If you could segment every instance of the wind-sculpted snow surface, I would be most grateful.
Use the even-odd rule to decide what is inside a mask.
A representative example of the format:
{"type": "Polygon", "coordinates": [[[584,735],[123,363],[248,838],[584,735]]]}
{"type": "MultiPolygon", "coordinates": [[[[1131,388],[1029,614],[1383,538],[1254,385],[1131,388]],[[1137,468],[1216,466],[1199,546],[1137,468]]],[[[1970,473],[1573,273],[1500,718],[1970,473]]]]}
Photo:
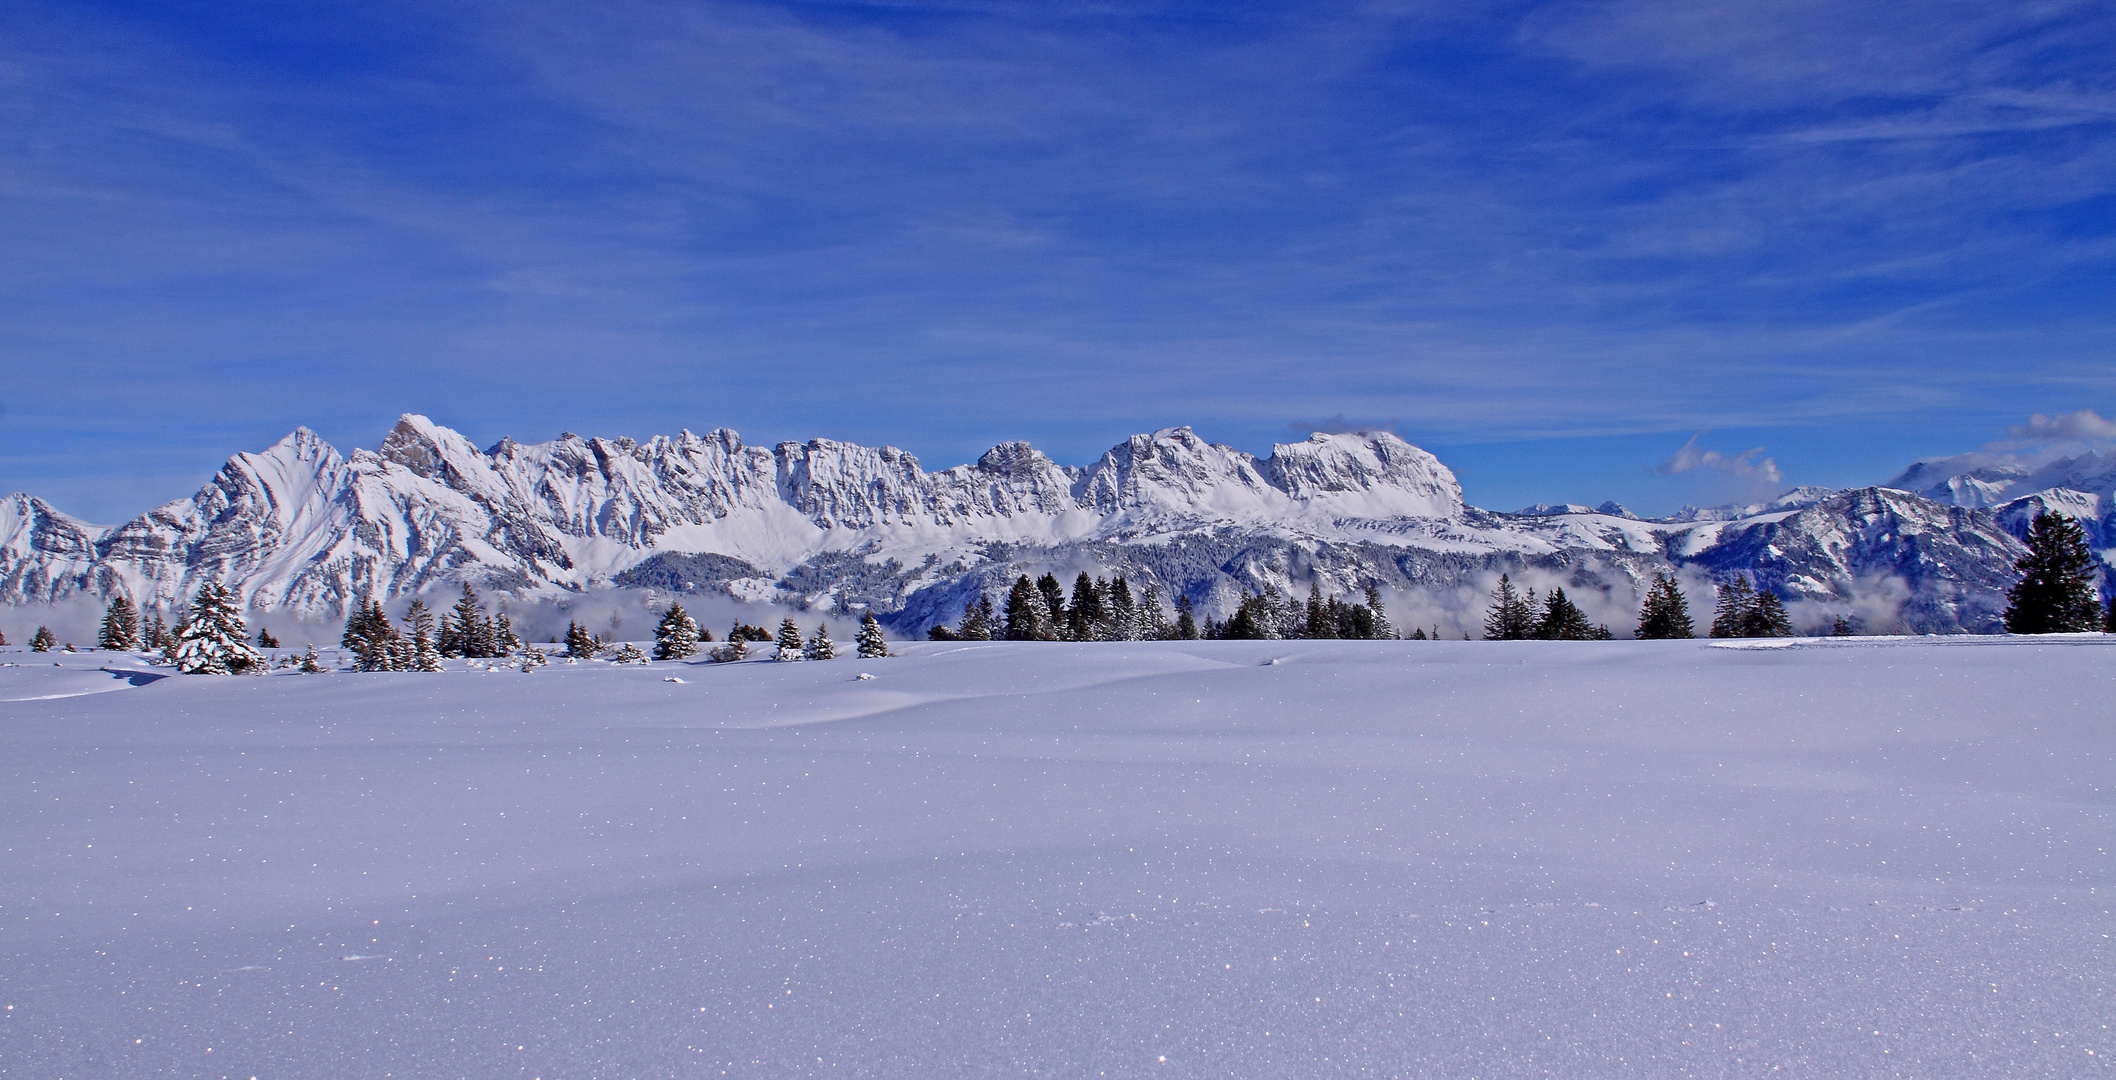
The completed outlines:
{"type": "Polygon", "coordinates": [[[552,666],[423,674],[164,678],[127,657],[1,652],[0,725],[0,1077],[1278,1076],[2085,1076],[2108,1070],[2116,811],[2110,806],[2116,645],[2084,635],[2032,641],[1981,638],[1744,642],[1359,642],[917,646],[876,661],[552,666]]]}
{"type": "Polygon", "coordinates": [[[612,586],[715,593],[849,616],[873,610],[907,635],[955,618],[979,592],[1003,594],[1018,573],[1124,573],[1169,600],[1187,595],[1208,614],[1228,611],[1244,591],[1483,590],[1498,573],[1532,571],[1575,594],[1595,594],[1626,623],[1642,579],[1693,564],[1723,582],[1745,572],[1825,611],[1843,612],[1880,566],[1910,599],[1881,623],[1928,631],[1995,629],[1991,591],[2022,550],[2005,523],[1985,509],[1953,509],[1919,495],[1889,496],[1893,513],[1917,529],[1874,530],[1859,498],[1800,488],[1775,501],[1641,522],[1611,503],[1598,510],[1544,507],[1514,516],[1467,507],[1454,473],[1430,454],[1388,433],[1318,434],[1259,459],[1177,427],[1130,438],[1084,468],[1065,468],[1023,442],[998,445],[974,463],[930,473],[908,452],[820,439],[757,449],[727,430],[638,441],[572,436],[532,446],[505,439],[486,451],[424,417],[405,415],[375,449],[343,456],[304,428],[262,453],[236,455],[199,493],[111,529],[83,524],[21,494],[0,505],[0,603],[47,603],[125,595],[149,610],[174,614],[204,581],[224,582],[255,610],[334,620],[364,597],[387,601],[471,584],[525,601],[554,602],[612,586]],[[1789,519],[1804,539],[1792,546],[1743,542],[1789,519]],[[1828,539],[1858,532],[1858,545],[1828,539]]]}

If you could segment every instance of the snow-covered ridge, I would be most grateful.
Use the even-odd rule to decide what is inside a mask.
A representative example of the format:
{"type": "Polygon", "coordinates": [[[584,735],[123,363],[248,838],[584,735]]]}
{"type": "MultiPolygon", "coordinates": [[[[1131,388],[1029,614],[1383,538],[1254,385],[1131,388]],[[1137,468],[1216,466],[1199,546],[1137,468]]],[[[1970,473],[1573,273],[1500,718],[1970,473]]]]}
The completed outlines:
{"type": "Polygon", "coordinates": [[[0,503],[0,603],[46,602],[123,593],[150,607],[172,607],[209,580],[227,583],[252,607],[334,618],[360,597],[390,599],[466,583],[520,597],[557,599],[609,586],[712,592],[839,611],[877,610],[904,630],[959,616],[963,602],[1024,572],[1123,572],[1214,609],[1249,589],[1482,589],[1482,576],[1529,568],[1605,594],[1618,609],[1650,574],[1693,566],[1722,579],[1741,572],[1792,597],[1847,601],[1864,576],[1883,573],[1936,596],[1913,629],[1983,628],[1982,601],[2018,553],[2003,512],[1953,507],[1920,495],[1797,489],[1771,502],[1642,521],[1621,507],[1540,506],[1501,515],[1466,506],[1456,476],[1434,456],[1389,433],[1317,434],[1259,458],[1177,427],[1130,437],[1084,468],[1065,468],[1024,442],[1001,443],[970,464],[929,472],[910,452],[823,439],[752,448],[727,429],[644,440],[561,437],[532,445],[505,439],[486,449],[420,415],[404,415],[375,449],[342,454],[303,428],[262,452],[237,454],[199,493],[110,528],[78,522],[23,494],[0,503]]]}

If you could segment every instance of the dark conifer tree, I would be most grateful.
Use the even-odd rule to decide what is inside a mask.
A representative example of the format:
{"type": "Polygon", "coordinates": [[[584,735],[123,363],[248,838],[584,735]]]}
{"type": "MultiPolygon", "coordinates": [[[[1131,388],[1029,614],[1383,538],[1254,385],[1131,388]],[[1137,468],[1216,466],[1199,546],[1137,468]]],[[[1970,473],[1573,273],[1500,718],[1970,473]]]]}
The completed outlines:
{"type": "Polygon", "coordinates": [[[1371,612],[1372,628],[1369,637],[1379,639],[1395,639],[1396,632],[1386,614],[1378,585],[1370,582],[1365,588],[1365,606],[1371,612]]]}
{"type": "Polygon", "coordinates": [[[1659,574],[1648,591],[1635,634],[1639,639],[1686,639],[1694,637],[1694,628],[1685,598],[1671,575],[1659,574]]]}
{"type": "Polygon", "coordinates": [[[98,648],[115,651],[133,651],[141,648],[140,620],[138,610],[127,597],[120,595],[110,601],[100,628],[98,642],[98,648]]]}
{"type": "Polygon", "coordinates": [[[1754,602],[1755,595],[1746,575],[1738,575],[1733,583],[1722,588],[1716,601],[1714,618],[1709,633],[1712,638],[1736,638],[1746,636],[1750,610],[1754,602]]]}
{"type": "Polygon", "coordinates": [[[462,656],[469,658],[491,658],[499,655],[493,627],[486,617],[481,603],[470,583],[464,582],[461,596],[454,606],[454,620],[462,656]]]}
{"type": "Polygon", "coordinates": [[[1045,604],[1047,625],[1055,639],[1062,636],[1067,622],[1064,588],[1053,573],[1047,572],[1036,580],[1036,587],[1045,604]]]}
{"type": "Polygon", "coordinates": [[[261,627],[256,635],[256,643],[259,648],[276,650],[282,646],[280,642],[267,628],[261,627]]]}
{"type": "Polygon", "coordinates": [[[1318,589],[1311,587],[1305,604],[1304,617],[1300,628],[1304,637],[1314,639],[1335,638],[1339,636],[1337,621],[1333,613],[1320,597],[1318,589]]]}
{"type": "Polygon", "coordinates": [[[2008,592],[2009,605],[2003,617],[2006,630],[2015,634],[2037,634],[2093,631],[2105,618],[2095,597],[2093,556],[2080,526],[2067,516],[2041,512],[2032,521],[2027,539],[2028,551],[2015,565],[2022,576],[2008,592]]]}
{"type": "Polygon", "coordinates": [[[813,661],[835,660],[835,645],[829,636],[827,623],[819,623],[815,632],[809,638],[804,646],[804,659],[813,661]]]}
{"type": "Polygon", "coordinates": [[[1179,596],[1176,602],[1177,617],[1174,629],[1175,638],[1179,640],[1197,640],[1200,636],[1200,630],[1196,621],[1193,604],[1187,594],[1179,596]]]}
{"type": "Polygon", "coordinates": [[[1854,630],[1848,619],[1843,615],[1839,614],[1834,617],[1832,624],[1831,637],[1849,637],[1854,636],[1854,630]]]}
{"type": "Polygon", "coordinates": [[[1046,638],[1047,608],[1041,595],[1026,574],[1020,574],[1010,591],[1004,610],[1006,640],[1018,641],[1041,640],[1046,638]]]}
{"type": "Polygon", "coordinates": [[[1582,611],[1566,597],[1562,587],[1554,586],[1547,597],[1536,630],[1536,637],[1548,640],[1595,640],[1598,636],[1596,629],[1587,619],[1582,611]]]}
{"type": "Polygon", "coordinates": [[[56,635],[47,627],[40,625],[34,633],[29,643],[32,651],[39,653],[48,653],[57,643],[56,635]]]}
{"type": "Polygon", "coordinates": [[[970,641],[987,641],[993,638],[993,609],[988,597],[980,596],[966,603],[962,621],[954,636],[958,639],[970,641]]]}
{"type": "Polygon", "coordinates": [[[1756,593],[1743,620],[1741,637],[1789,637],[1794,636],[1788,615],[1777,595],[1770,590],[1761,590],[1756,593]]]}
{"type": "Polygon", "coordinates": [[[1066,612],[1066,639],[1074,641],[1089,641],[1098,640],[1107,620],[1107,612],[1103,591],[1086,572],[1082,570],[1074,583],[1071,600],[1066,612]]]}
{"type": "Polygon", "coordinates": [[[570,621],[565,640],[569,657],[576,659],[592,659],[601,647],[601,642],[585,627],[575,621],[570,621]]]}
{"type": "Polygon", "coordinates": [[[1532,590],[1526,599],[1515,589],[1508,575],[1502,573],[1500,582],[1491,594],[1492,603],[1487,610],[1484,635],[1486,640],[1520,640],[1532,636],[1535,619],[1532,590]]]}
{"type": "Polygon", "coordinates": [[[1137,603],[1124,576],[1116,575],[1108,585],[1107,633],[1103,636],[1109,640],[1131,640],[1136,639],[1137,603]]]}

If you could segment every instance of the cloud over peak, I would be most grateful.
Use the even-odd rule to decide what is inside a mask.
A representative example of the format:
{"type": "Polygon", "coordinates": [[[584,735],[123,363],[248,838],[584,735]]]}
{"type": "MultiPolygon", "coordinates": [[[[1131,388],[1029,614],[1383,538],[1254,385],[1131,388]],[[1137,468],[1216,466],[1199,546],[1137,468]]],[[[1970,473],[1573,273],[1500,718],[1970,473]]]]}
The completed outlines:
{"type": "Polygon", "coordinates": [[[1704,433],[1699,432],[1674,454],[1657,466],[1655,471],[1662,475],[1677,475],[1699,469],[1708,469],[1741,479],[1763,483],[1778,484],[1784,482],[1784,475],[1773,459],[1761,456],[1765,448],[1756,447],[1731,456],[1698,447],[1698,441],[1704,433]]]}

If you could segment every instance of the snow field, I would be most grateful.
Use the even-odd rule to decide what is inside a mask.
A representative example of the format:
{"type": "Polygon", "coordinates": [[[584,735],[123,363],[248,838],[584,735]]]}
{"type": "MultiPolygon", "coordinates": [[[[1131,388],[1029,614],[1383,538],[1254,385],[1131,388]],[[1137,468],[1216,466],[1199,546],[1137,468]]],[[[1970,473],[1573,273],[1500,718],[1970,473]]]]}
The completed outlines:
{"type": "Polygon", "coordinates": [[[1,655],[0,729],[0,1076],[514,1077],[757,1076],[2094,1076],[2110,1071],[2112,976],[2116,640],[2084,635],[2037,641],[1967,638],[1791,642],[1248,642],[905,645],[889,660],[625,666],[557,661],[537,671],[182,677],[114,653],[1,655]]]}

